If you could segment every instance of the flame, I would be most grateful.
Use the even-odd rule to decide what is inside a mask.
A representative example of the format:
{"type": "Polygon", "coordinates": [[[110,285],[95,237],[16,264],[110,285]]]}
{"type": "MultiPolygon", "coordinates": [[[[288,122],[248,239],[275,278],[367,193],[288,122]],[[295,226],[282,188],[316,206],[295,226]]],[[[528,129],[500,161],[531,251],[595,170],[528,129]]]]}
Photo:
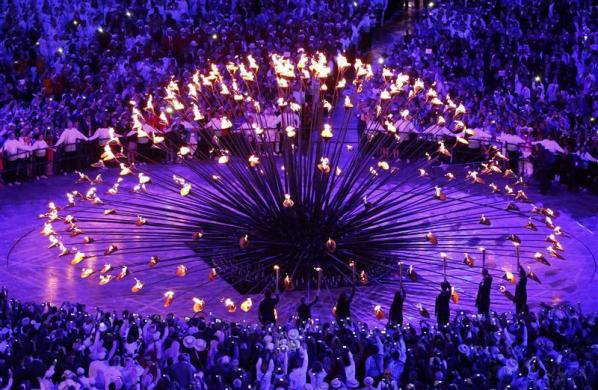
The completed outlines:
{"type": "Polygon", "coordinates": [[[121,269],[121,270],[117,276],[117,279],[120,280],[124,279],[129,273],[128,267],[127,266],[123,266],[121,269]]]}
{"type": "Polygon", "coordinates": [[[135,224],[137,226],[142,226],[147,224],[147,220],[141,216],[139,215],[138,214],[135,224]]]}
{"type": "Polygon", "coordinates": [[[180,191],[180,195],[182,196],[186,196],[190,193],[191,189],[191,184],[189,183],[185,183],[181,189],[180,191]]]}
{"type": "Polygon", "coordinates": [[[228,312],[233,313],[236,311],[236,307],[234,303],[231,298],[226,298],[224,303],[227,308],[228,312]]]}
{"type": "Polygon", "coordinates": [[[151,268],[158,264],[159,262],[159,257],[157,256],[152,256],[151,255],[149,264],[150,268],[151,268]]]}
{"type": "Polygon", "coordinates": [[[99,278],[99,284],[101,285],[105,285],[107,284],[114,279],[114,276],[112,275],[100,275],[99,278]]]}
{"type": "Polygon", "coordinates": [[[88,278],[89,276],[93,274],[94,271],[93,268],[83,268],[80,275],[81,278],[84,279],[88,278]]]}
{"type": "Polygon", "coordinates": [[[105,254],[106,255],[108,255],[113,253],[118,250],[118,247],[116,245],[112,244],[106,249],[105,254]]]}
{"type": "Polygon", "coordinates": [[[192,298],[193,304],[193,312],[195,313],[199,313],[203,311],[205,306],[205,302],[203,299],[195,297],[192,298]]]}
{"type": "Polygon", "coordinates": [[[321,133],[322,138],[327,139],[331,139],[333,136],[332,129],[330,125],[328,124],[324,124],[324,127],[321,133]]]}
{"type": "Polygon", "coordinates": [[[241,304],[240,306],[241,308],[244,312],[248,312],[252,307],[253,304],[251,298],[246,298],[241,304]]]}
{"type": "Polygon", "coordinates": [[[182,265],[178,265],[176,271],[177,276],[182,277],[186,276],[187,272],[187,268],[186,266],[181,264],[182,265]]]}
{"type": "Polygon", "coordinates": [[[45,224],[44,222],[44,227],[41,232],[44,236],[52,236],[56,234],[51,223],[50,222],[46,222],[45,224]]]}
{"type": "Polygon", "coordinates": [[[252,167],[257,167],[255,166],[259,165],[259,157],[255,155],[250,155],[248,159],[249,165],[252,167]]]}
{"type": "Polygon", "coordinates": [[[85,253],[78,251],[77,251],[74,257],[71,262],[71,265],[76,265],[78,264],[85,259],[86,256],[85,253]]]}
{"type": "Polygon", "coordinates": [[[144,284],[144,283],[139,280],[140,279],[135,278],[135,284],[132,286],[131,291],[131,292],[136,293],[140,291],[143,288],[144,284]]]}
{"type": "Polygon", "coordinates": [[[292,199],[290,194],[286,194],[284,195],[285,199],[283,201],[283,207],[288,208],[290,208],[294,206],[294,203],[292,199]]]}
{"type": "Polygon", "coordinates": [[[165,307],[169,307],[174,299],[175,294],[173,291],[169,290],[164,293],[164,302],[163,306],[165,307]]]}

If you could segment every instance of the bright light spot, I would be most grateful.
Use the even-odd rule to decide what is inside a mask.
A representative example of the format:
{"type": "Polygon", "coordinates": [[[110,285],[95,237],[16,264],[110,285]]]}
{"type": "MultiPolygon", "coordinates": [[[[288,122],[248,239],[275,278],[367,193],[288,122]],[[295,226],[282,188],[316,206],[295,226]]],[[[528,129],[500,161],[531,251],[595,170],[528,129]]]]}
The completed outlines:
{"type": "Polygon", "coordinates": [[[127,17],[131,17],[131,14],[127,9],[126,14],[127,17]]]}
{"type": "Polygon", "coordinates": [[[541,80],[540,76],[537,76],[533,79],[537,82],[540,82],[541,80]]]}
{"type": "Polygon", "coordinates": [[[171,108],[170,106],[166,108],[166,112],[169,114],[172,114],[173,112],[172,106],[171,108]]]}
{"type": "Polygon", "coordinates": [[[97,31],[100,33],[103,33],[104,31],[102,27],[100,27],[102,26],[98,27],[97,31]]]}
{"type": "Polygon", "coordinates": [[[63,48],[61,47],[58,48],[58,53],[62,54],[63,52],[63,48]]]}
{"type": "Polygon", "coordinates": [[[430,8],[434,7],[435,3],[431,1],[431,2],[428,3],[428,7],[430,8]]]}
{"type": "Polygon", "coordinates": [[[380,64],[383,64],[385,61],[386,60],[382,57],[381,56],[378,60],[379,65],[380,64]]]}
{"type": "Polygon", "coordinates": [[[217,34],[213,34],[212,37],[213,40],[215,40],[219,37],[218,36],[217,34]]]}

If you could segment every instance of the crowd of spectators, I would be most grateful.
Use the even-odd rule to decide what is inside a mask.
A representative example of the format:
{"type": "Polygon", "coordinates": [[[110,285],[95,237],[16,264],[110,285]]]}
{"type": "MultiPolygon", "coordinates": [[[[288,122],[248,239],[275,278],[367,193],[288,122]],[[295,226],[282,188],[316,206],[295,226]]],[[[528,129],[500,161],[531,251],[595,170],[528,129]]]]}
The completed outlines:
{"type": "MultiPolygon", "coordinates": [[[[107,127],[113,127],[135,153],[138,141],[131,131],[131,101],[138,101],[140,96],[159,95],[171,76],[186,81],[199,64],[235,60],[239,53],[250,54],[265,64],[269,53],[296,53],[300,47],[309,52],[320,50],[330,55],[347,52],[349,59],[368,53],[374,29],[384,21],[389,9],[404,6],[379,0],[353,2],[343,0],[329,1],[290,0],[285,2],[259,0],[217,1],[101,1],[65,2],[4,0],[0,22],[4,40],[0,42],[1,82],[5,87],[0,92],[0,145],[3,151],[3,180],[9,184],[88,166],[97,159],[107,127]],[[58,139],[63,129],[73,129],[67,139],[77,143],[75,151],[64,150],[70,143],[58,139]]],[[[596,34],[597,9],[590,0],[518,0],[477,2],[453,0],[439,3],[431,2],[382,57],[369,59],[433,83],[440,96],[450,95],[468,108],[468,125],[476,129],[478,139],[470,143],[469,149],[499,143],[511,160],[512,171],[539,179],[541,192],[546,193],[555,178],[574,190],[598,188],[598,155],[596,138],[598,38],[596,34]]],[[[414,121],[414,129],[421,133],[436,120],[431,114],[414,121]]],[[[374,99],[359,104],[360,117],[373,115],[374,99]]],[[[271,74],[263,72],[263,86],[275,85],[271,74]]],[[[373,87],[369,95],[380,92],[373,87]]]]}
{"type": "MultiPolygon", "coordinates": [[[[30,156],[40,149],[48,161],[54,159],[53,150],[43,145],[32,145],[41,136],[51,148],[71,120],[81,135],[81,140],[92,136],[98,128],[112,126],[120,135],[127,135],[131,129],[131,112],[129,102],[138,94],[146,95],[161,89],[172,77],[186,79],[200,64],[204,66],[210,62],[226,63],[242,53],[268,64],[268,53],[296,52],[300,48],[310,51],[320,50],[328,53],[366,51],[370,43],[371,30],[382,17],[384,2],[376,0],[359,1],[335,0],[320,1],[306,0],[273,1],[269,0],[173,1],[168,0],[144,1],[85,0],[55,2],[48,0],[1,0],[0,5],[0,83],[4,86],[0,90],[0,148],[14,135],[14,144],[4,148],[4,162],[13,172],[4,180],[13,183],[25,178],[46,176],[32,173],[30,156]]],[[[78,165],[88,165],[96,148],[78,146],[78,165]]],[[[64,168],[47,166],[39,170],[58,172],[64,168]]]]}
{"type": "Polygon", "coordinates": [[[528,158],[525,170],[527,174],[534,172],[545,188],[556,175],[561,182],[574,189],[581,187],[596,188],[598,153],[597,121],[598,113],[598,35],[597,31],[598,9],[594,1],[582,0],[519,0],[485,1],[452,0],[443,2],[430,3],[426,13],[378,59],[386,65],[406,70],[434,84],[439,94],[458,97],[469,110],[468,125],[476,129],[487,142],[493,138],[511,143],[510,150],[528,158]],[[541,140],[541,147],[532,145],[541,140]]]}
{"type": "Polygon", "coordinates": [[[146,316],[127,311],[120,313],[89,310],[83,305],[22,302],[9,297],[4,289],[0,295],[0,388],[83,389],[269,389],[417,389],[506,389],[590,389],[598,387],[598,323],[596,313],[586,314],[569,305],[544,306],[540,311],[519,316],[493,313],[488,317],[457,312],[448,324],[440,329],[426,321],[416,324],[389,325],[380,329],[352,320],[327,323],[312,319],[302,323],[293,319],[275,326],[228,322],[198,314],[191,318],[146,316]]]}

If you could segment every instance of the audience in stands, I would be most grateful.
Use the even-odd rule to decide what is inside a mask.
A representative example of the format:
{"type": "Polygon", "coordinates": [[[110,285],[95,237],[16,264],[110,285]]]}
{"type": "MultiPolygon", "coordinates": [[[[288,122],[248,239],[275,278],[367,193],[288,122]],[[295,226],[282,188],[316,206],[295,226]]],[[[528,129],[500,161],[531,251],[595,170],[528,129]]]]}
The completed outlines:
{"type": "Polygon", "coordinates": [[[426,321],[414,326],[407,324],[377,329],[355,321],[320,323],[316,318],[303,323],[293,319],[276,327],[226,322],[200,315],[187,319],[172,316],[143,316],[130,312],[119,313],[87,310],[84,305],[65,303],[58,307],[48,303],[26,303],[10,298],[4,288],[0,296],[0,388],[85,389],[175,388],[212,389],[377,389],[422,388],[461,389],[513,388],[520,389],[590,389],[598,387],[598,318],[596,313],[586,315],[570,305],[543,306],[541,311],[521,316],[493,313],[488,317],[457,312],[446,326],[440,329],[426,321]]]}

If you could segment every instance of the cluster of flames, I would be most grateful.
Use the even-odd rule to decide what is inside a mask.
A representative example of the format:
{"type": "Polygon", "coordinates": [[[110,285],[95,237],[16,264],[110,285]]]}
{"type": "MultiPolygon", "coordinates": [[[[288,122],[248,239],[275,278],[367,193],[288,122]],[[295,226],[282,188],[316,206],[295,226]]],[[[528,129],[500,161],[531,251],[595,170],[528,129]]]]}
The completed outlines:
{"type": "MultiPolygon", "coordinates": [[[[257,137],[266,137],[260,118],[264,111],[259,97],[258,72],[260,67],[252,56],[247,56],[245,61],[231,62],[222,67],[211,63],[207,72],[195,72],[186,87],[182,87],[173,78],[164,89],[163,106],[157,109],[152,95],[148,95],[143,108],[139,102],[131,101],[132,109],[131,122],[139,138],[149,138],[155,146],[163,143],[165,139],[159,128],[168,126],[176,115],[201,124],[206,118],[205,111],[214,104],[214,97],[222,104],[226,102],[241,105],[259,120],[250,126],[257,137]]],[[[449,118],[453,122],[456,143],[468,144],[468,139],[476,134],[464,124],[463,116],[468,112],[462,104],[456,104],[448,95],[441,99],[433,86],[427,88],[421,79],[411,80],[409,75],[383,68],[381,76],[384,82],[376,108],[377,122],[381,129],[398,138],[401,130],[387,105],[396,95],[405,94],[409,100],[423,95],[426,102],[438,109],[437,126],[444,126],[449,118]]],[[[322,94],[328,90],[326,82],[332,71],[324,54],[318,53],[311,57],[302,52],[296,62],[274,53],[270,58],[280,96],[275,105],[284,112],[298,113],[302,105],[292,100],[290,92],[294,84],[306,85],[312,80],[318,80],[322,94]]],[[[133,192],[145,192],[152,181],[150,176],[142,172],[124,162],[123,150],[114,129],[110,129],[110,137],[96,166],[102,166],[109,161],[119,165],[119,178],[106,192],[106,196],[116,195],[125,177],[136,177],[133,192]]],[[[51,202],[47,212],[39,217],[46,218],[42,232],[50,241],[49,248],[58,248],[60,257],[72,255],[71,265],[77,265],[87,258],[85,252],[65,245],[52,224],[62,219],[71,238],[84,234],[73,215],[60,216],[56,203],[51,202]]],[[[332,101],[321,98],[321,104],[327,112],[331,111],[347,84],[344,72],[353,66],[355,76],[352,82],[357,95],[362,92],[365,83],[375,77],[371,67],[358,59],[351,65],[342,54],[335,59],[338,71],[332,101]]],[[[482,175],[497,174],[507,178],[515,177],[512,171],[500,169],[500,162],[509,160],[498,149],[494,149],[492,158],[477,170],[469,171],[464,179],[476,185],[486,185],[482,175]]],[[[553,231],[545,240],[550,243],[546,250],[551,256],[562,259],[563,247],[556,237],[563,234],[560,227],[554,224],[555,213],[551,209],[534,207],[533,212],[544,216],[546,226],[553,231]]],[[[77,200],[97,205],[103,204],[95,186],[104,182],[100,174],[94,180],[79,172],[79,182],[89,183],[91,187],[85,194],[75,191],[67,193],[67,208],[74,206],[77,200]]],[[[84,279],[98,273],[99,285],[105,285],[114,280],[124,280],[130,273],[128,266],[122,266],[115,275],[111,264],[105,263],[99,271],[89,267],[82,268],[80,276],[84,279]]],[[[506,184],[502,190],[494,183],[489,183],[491,192],[504,194],[520,202],[529,202],[526,193],[506,184]]],[[[176,174],[171,178],[180,189],[180,197],[188,196],[192,190],[192,185],[176,174]]],[[[334,138],[334,129],[326,122],[319,133],[323,140],[334,138]]],[[[392,168],[388,162],[380,161],[369,170],[372,175],[377,175],[379,170],[387,171],[392,168]]],[[[231,158],[229,150],[216,150],[218,164],[227,164],[231,158]]],[[[326,174],[331,172],[330,160],[323,156],[316,168],[326,174]]],[[[447,195],[440,186],[435,186],[432,196],[436,201],[447,201],[447,195]]],[[[222,131],[234,127],[231,119],[223,115],[217,118],[222,131]]],[[[363,284],[369,283],[365,269],[357,274],[355,265],[352,261],[353,276],[363,284]]],[[[193,312],[202,312],[206,305],[204,299],[193,297],[193,312]]],[[[247,164],[254,169],[261,164],[260,155],[252,154],[247,159],[247,164]]],[[[234,313],[238,308],[230,297],[222,301],[229,313],[234,313]]],[[[170,290],[164,293],[164,307],[170,306],[175,297],[175,292],[170,290]]],[[[440,139],[437,152],[444,156],[452,156],[444,141],[440,139]]],[[[289,193],[281,201],[284,208],[292,208],[296,204],[289,193]]],[[[284,126],[284,134],[291,139],[297,135],[297,131],[292,125],[284,126]]],[[[424,237],[431,245],[438,245],[438,237],[430,230],[424,237]]],[[[136,294],[143,289],[144,283],[136,277],[131,291],[136,294]]],[[[332,237],[324,243],[328,252],[335,252],[337,244],[332,237]]],[[[239,239],[239,246],[242,250],[249,245],[250,237],[245,233],[239,239]]],[[[472,268],[476,261],[470,253],[465,253],[463,263],[472,268]]],[[[283,280],[286,291],[293,289],[293,278],[287,274],[283,280]]],[[[192,152],[188,146],[182,146],[178,151],[178,157],[185,158],[192,152]]],[[[534,258],[539,264],[550,265],[542,253],[536,251],[534,258]]],[[[253,302],[248,297],[239,306],[245,312],[251,310],[253,302]]],[[[185,277],[189,270],[182,264],[176,267],[176,276],[185,277]]],[[[348,93],[341,102],[347,111],[354,107],[348,93]]],[[[139,214],[134,224],[141,229],[149,221],[139,214]]],[[[512,283],[517,282],[514,274],[505,268],[504,279],[512,283]]],[[[406,272],[411,281],[419,278],[411,264],[406,272]]],[[[119,250],[115,243],[106,248],[103,255],[107,256],[119,250]]],[[[384,319],[384,312],[379,304],[374,309],[375,318],[384,319]]],[[[482,213],[479,224],[489,226],[493,222],[482,213]]],[[[149,268],[159,264],[159,256],[150,256],[149,268]]],[[[208,281],[214,281],[218,275],[213,267],[208,274],[208,281]]],[[[406,119],[411,115],[406,108],[399,112],[400,119],[406,119]]],[[[510,201],[507,211],[519,211],[518,205],[510,201]]],[[[451,294],[454,304],[459,302],[459,294],[453,289],[451,294]]],[[[83,244],[91,244],[96,240],[90,236],[84,236],[83,244]]],[[[536,227],[530,218],[525,228],[536,231],[536,227]]],[[[450,181],[455,179],[455,173],[447,172],[444,176],[450,181]]],[[[116,209],[105,209],[104,216],[117,213],[116,209]]],[[[192,235],[194,240],[201,238],[203,233],[199,230],[192,235]]],[[[418,174],[424,178],[429,173],[421,167],[418,174]]],[[[428,311],[419,303],[419,312],[425,316],[428,311]]],[[[537,276],[529,269],[529,277],[539,282],[537,276]]],[[[334,175],[341,175],[341,168],[335,167],[334,175]]],[[[221,180],[220,176],[214,175],[211,180],[221,180]]],[[[501,291],[508,293],[505,286],[501,286],[501,291]]],[[[518,246],[521,240],[513,239],[518,246]]],[[[520,177],[515,184],[522,183],[520,177]]]]}

